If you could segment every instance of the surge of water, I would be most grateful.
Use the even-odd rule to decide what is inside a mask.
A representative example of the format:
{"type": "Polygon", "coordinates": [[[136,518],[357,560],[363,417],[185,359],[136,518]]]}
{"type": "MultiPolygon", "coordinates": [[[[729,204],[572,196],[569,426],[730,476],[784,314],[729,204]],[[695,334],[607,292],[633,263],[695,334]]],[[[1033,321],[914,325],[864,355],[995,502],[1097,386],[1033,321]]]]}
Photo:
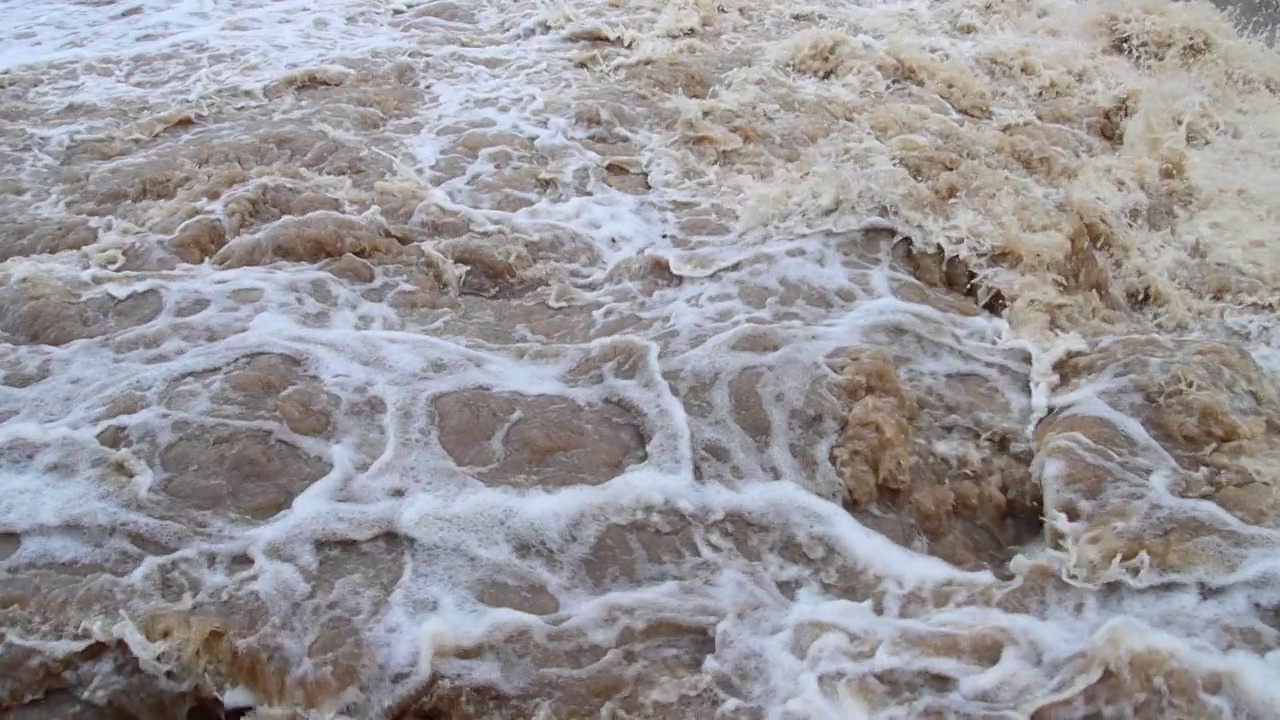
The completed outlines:
{"type": "Polygon", "coordinates": [[[37,4],[0,0],[0,705],[22,717],[277,717],[424,718],[717,717],[1272,717],[1280,703],[1280,333],[1280,56],[1207,3],[1154,0],[913,0],[807,3],[742,0],[393,1],[381,0],[81,0],[37,4]]]}

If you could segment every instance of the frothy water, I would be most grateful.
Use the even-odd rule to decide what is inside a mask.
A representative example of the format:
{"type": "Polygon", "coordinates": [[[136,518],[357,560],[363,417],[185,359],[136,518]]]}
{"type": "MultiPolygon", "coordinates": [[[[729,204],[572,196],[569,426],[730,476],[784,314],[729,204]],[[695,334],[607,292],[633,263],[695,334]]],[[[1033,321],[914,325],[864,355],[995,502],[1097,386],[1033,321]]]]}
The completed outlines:
{"type": "Polygon", "coordinates": [[[1272,717],[1280,705],[1280,333],[1280,56],[1211,5],[1150,0],[779,3],[766,0],[572,0],[564,3],[337,0],[21,3],[0,1],[0,278],[0,707],[21,717],[575,718],[1272,717]]]}

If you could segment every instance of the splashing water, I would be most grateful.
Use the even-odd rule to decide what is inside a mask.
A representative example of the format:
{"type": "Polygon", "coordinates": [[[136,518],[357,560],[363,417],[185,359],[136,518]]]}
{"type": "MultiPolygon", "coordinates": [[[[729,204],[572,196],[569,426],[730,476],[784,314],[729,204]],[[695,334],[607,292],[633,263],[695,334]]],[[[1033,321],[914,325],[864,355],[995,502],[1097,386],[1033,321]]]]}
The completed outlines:
{"type": "Polygon", "coordinates": [[[1280,56],[1210,4],[1153,0],[902,0],[804,4],[751,0],[386,1],[378,0],[78,0],[36,4],[4,0],[0,79],[0,707],[22,717],[574,718],[579,717],[872,718],[1273,717],[1280,702],[1280,332],[1280,56]]]}

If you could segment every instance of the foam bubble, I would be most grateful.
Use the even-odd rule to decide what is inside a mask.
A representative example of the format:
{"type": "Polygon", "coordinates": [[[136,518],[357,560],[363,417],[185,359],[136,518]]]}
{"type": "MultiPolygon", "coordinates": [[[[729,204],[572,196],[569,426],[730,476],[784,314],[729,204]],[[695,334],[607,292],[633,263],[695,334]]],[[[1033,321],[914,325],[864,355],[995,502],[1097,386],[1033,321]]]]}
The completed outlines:
{"type": "Polygon", "coordinates": [[[14,223],[0,290],[0,583],[7,597],[0,654],[20,669],[0,705],[63,689],[83,703],[183,717],[198,702],[307,714],[589,715],[594,714],[803,717],[1087,714],[1101,709],[1191,716],[1262,713],[1274,700],[1276,488],[1275,301],[1275,51],[1240,35],[1208,4],[1121,0],[1090,3],[901,2],[814,8],[763,1],[624,3],[353,3],[63,3],[40,10],[0,3],[17,44],[3,52],[0,208],[14,223]]]}

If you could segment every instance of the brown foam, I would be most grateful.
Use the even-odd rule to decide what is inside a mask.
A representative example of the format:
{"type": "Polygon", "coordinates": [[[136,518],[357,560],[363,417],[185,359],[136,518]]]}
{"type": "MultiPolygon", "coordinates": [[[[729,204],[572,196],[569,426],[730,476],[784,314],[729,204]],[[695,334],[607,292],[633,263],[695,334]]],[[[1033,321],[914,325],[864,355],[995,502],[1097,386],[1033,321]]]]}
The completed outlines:
{"type": "MultiPolygon", "coordinates": [[[[1251,128],[1173,107],[1154,84],[1115,80],[1084,67],[1095,55],[1059,67],[1030,50],[979,46],[973,62],[894,41],[877,50],[838,30],[799,35],[781,63],[818,87],[801,93],[785,76],[762,73],[769,103],[732,95],[750,81],[750,54],[717,41],[737,21],[773,29],[771,10],[695,3],[654,23],[661,45],[632,30],[578,30],[569,40],[607,44],[584,68],[622,70],[634,98],[612,89],[571,108],[580,129],[589,130],[604,184],[634,194],[652,187],[633,130],[674,132],[692,174],[737,196],[746,175],[776,187],[803,185],[777,168],[808,166],[811,148],[852,138],[883,149],[814,170],[822,214],[842,208],[837,168],[888,162],[897,170],[864,198],[893,217],[997,220],[966,238],[919,236],[897,258],[921,284],[895,277],[895,295],[958,316],[1001,313],[1026,335],[1050,328],[1103,336],[1163,319],[1213,318],[1203,307],[1265,306],[1274,284],[1265,247],[1225,266],[1214,244],[1177,245],[1187,219],[1218,197],[1197,153],[1240,142],[1251,128]],[[1036,118],[1007,122],[1006,91],[1026,95],[1036,118]],[[885,90],[840,96],[840,87],[868,78],[885,90]],[[1130,193],[1123,204],[1091,197],[1098,184],[1130,193]],[[1026,180],[1066,196],[1060,203],[1021,191],[1026,180]],[[681,117],[670,104],[709,100],[681,117]]],[[[468,180],[473,210],[516,212],[542,198],[586,193],[588,177],[556,177],[529,137],[481,123],[432,129],[448,140],[430,182],[373,150],[419,109],[418,70],[404,64],[375,71],[304,70],[268,87],[269,106],[230,113],[213,132],[190,113],[149,116],[120,134],[72,139],[63,169],[31,183],[67,198],[78,221],[24,225],[14,256],[86,248],[86,218],[112,216],[143,229],[136,243],[165,243],[185,263],[214,259],[226,268],[293,262],[319,266],[415,323],[498,346],[529,330],[555,342],[580,342],[646,324],[632,317],[593,327],[589,308],[549,309],[537,295],[556,262],[595,268],[601,258],[584,241],[475,234],[476,217],[426,201],[426,185],[464,176],[472,160],[484,157],[495,167],[468,180]],[[434,255],[411,247],[450,238],[434,255]],[[221,199],[221,217],[196,204],[221,199]]],[[[1046,508],[1097,530],[1090,546],[1101,564],[1146,552],[1159,570],[1234,568],[1206,538],[1245,548],[1240,529],[1168,511],[1142,516],[1149,452],[1108,417],[1051,415],[1032,444],[1019,441],[1026,410],[1012,407],[990,376],[921,377],[911,369],[912,334],[892,331],[879,344],[840,351],[838,381],[816,370],[783,402],[766,363],[726,379],[729,413],[673,373],[667,378],[690,411],[700,482],[739,482],[756,468],[728,468],[727,449],[701,433],[715,422],[735,426],[760,454],[780,449],[815,478],[830,470],[814,448],[836,431],[833,462],[854,515],[892,539],[968,567],[1001,568],[1014,551],[1040,533],[1037,461],[1060,464],[1046,508]]],[[[155,489],[170,495],[168,512],[197,529],[201,512],[258,520],[282,509],[329,467],[301,446],[380,423],[386,405],[348,408],[290,358],[267,356],[164,389],[165,410],[197,414],[200,424],[132,423],[153,398],[120,397],[105,416],[126,418],[100,435],[105,446],[130,448],[162,472],[155,489]],[[231,426],[233,420],[268,424],[269,431],[231,426]]],[[[608,706],[637,717],[707,716],[724,700],[698,666],[716,646],[706,620],[644,620],[606,648],[564,630],[543,638],[520,632],[441,652],[446,671],[404,701],[412,717],[586,716],[608,706]],[[493,659],[534,679],[507,694],[468,681],[466,660],[493,659]]],[[[1137,417],[1177,465],[1175,494],[1212,500],[1245,523],[1274,528],[1275,407],[1264,377],[1238,347],[1199,342],[1100,345],[1057,366],[1066,388],[1112,373],[1126,385],[1104,397],[1137,417]]],[[[172,644],[181,682],[240,681],[277,706],[321,706],[348,688],[377,685],[354,610],[283,617],[243,597],[139,617],[145,635],[172,644]],[[308,640],[301,654],[280,638],[308,640]]],[[[441,446],[485,482],[525,487],[604,482],[644,456],[644,432],[635,413],[612,404],[472,390],[436,400],[441,446]]],[[[1093,18],[1104,55],[1172,83],[1185,70],[1216,74],[1231,88],[1274,90],[1274,77],[1218,23],[1139,1],[1093,18]]],[[[1066,675],[1099,679],[1074,697],[1036,710],[1048,718],[1131,705],[1137,713],[1198,717],[1222,680],[1157,653],[1134,652],[1128,658],[1084,661],[1066,675]]],[[[154,294],[121,300],[19,281],[0,295],[7,333],[23,342],[59,345],[139,326],[159,312],[154,294]]],[[[704,530],[669,517],[601,530],[587,558],[571,568],[602,588],[634,587],[670,579],[670,565],[705,581],[704,530]]],[[[208,702],[140,670],[123,647],[104,641],[41,668],[31,687],[47,689],[50,713],[72,704],[54,688],[86,694],[91,680],[80,670],[109,655],[122,683],[105,703],[141,717],[176,717],[208,702]]],[[[394,535],[321,544],[319,567],[303,571],[320,597],[357,582],[381,603],[396,582],[407,543],[394,535]]],[[[113,617],[122,604],[83,578],[105,570],[84,566],[5,582],[5,608],[37,618],[113,617]],[[36,590],[67,596],[42,605],[36,590]]],[[[874,597],[879,579],[762,526],[727,529],[727,546],[754,562],[773,552],[820,576],[826,591],[859,601],[874,597]]],[[[874,706],[904,704],[938,714],[959,680],[944,673],[895,668],[878,673],[855,689],[874,706]]],[[[979,627],[968,635],[928,631],[899,639],[922,653],[982,667],[995,664],[1009,639],[979,627]]],[[[484,604],[554,617],[562,605],[545,579],[515,574],[471,590],[484,604]]],[[[621,288],[633,280],[644,297],[688,282],[660,257],[618,262],[604,282],[621,288]]],[[[679,214],[680,246],[728,235],[736,211],[712,204],[679,214]]],[[[777,321],[831,301],[800,282],[778,294],[744,288],[756,310],[777,301],[777,321]]],[[[975,35],[986,21],[1020,30],[1034,21],[1018,3],[994,3],[954,25],[957,35],[975,35]]],[[[3,360],[7,386],[27,387],[53,372],[36,362],[3,360]]],[[[448,2],[403,12],[409,19],[475,22],[474,14],[448,2]]],[[[174,570],[157,593],[174,603],[199,584],[174,570]]],[[[781,347],[763,328],[736,349],[765,355],[781,347]]],[[[611,369],[634,379],[642,362],[620,351],[611,369]]],[[[40,86],[39,77],[0,77],[5,92],[40,86]]],[[[70,108],[67,117],[103,117],[128,110],[70,108]]],[[[262,290],[239,289],[234,300],[261,303],[262,290]]],[[[802,653],[828,628],[814,627],[798,644],[802,653]]],[[[142,253],[129,272],[161,269],[142,253]]],[[[503,67],[504,59],[472,58],[475,67],[503,67]]],[[[918,605],[942,608],[950,598],[927,596],[918,605]]]]}
{"type": "Polygon", "coordinates": [[[1220,517],[1160,499],[1150,475],[1158,470],[1171,474],[1167,485],[1177,497],[1212,500],[1244,523],[1275,528],[1276,479],[1270,458],[1276,457],[1280,410],[1273,384],[1248,354],[1236,347],[1217,343],[1141,336],[1110,342],[1060,362],[1056,368],[1067,391],[1088,382],[1111,382],[1099,395],[1108,405],[1141,423],[1148,439],[1136,438],[1108,417],[1083,414],[1051,414],[1037,428],[1038,459],[1060,462],[1048,493],[1048,508],[1088,527],[1076,540],[1087,545],[1080,559],[1085,574],[1101,573],[1113,559],[1129,564],[1144,554],[1151,567],[1174,576],[1236,570],[1260,540],[1220,517]],[[1164,453],[1176,464],[1170,466],[1161,458],[1164,453]]]}
{"type": "Polygon", "coordinates": [[[935,554],[961,566],[1000,569],[1013,553],[1041,536],[1040,489],[1030,470],[1031,449],[1019,441],[1015,429],[1018,415],[998,389],[979,375],[952,377],[947,397],[910,391],[899,378],[892,354],[877,348],[853,349],[840,374],[846,414],[831,457],[846,484],[849,507],[862,522],[901,544],[935,554]],[[948,428],[947,419],[963,411],[971,427],[948,428]]]}
{"type": "Polygon", "coordinates": [[[313,263],[350,254],[361,258],[392,262],[407,257],[407,252],[398,239],[354,218],[331,212],[316,212],[303,217],[280,220],[260,234],[233,241],[218,251],[212,260],[222,268],[235,268],[284,261],[313,263]]]}

